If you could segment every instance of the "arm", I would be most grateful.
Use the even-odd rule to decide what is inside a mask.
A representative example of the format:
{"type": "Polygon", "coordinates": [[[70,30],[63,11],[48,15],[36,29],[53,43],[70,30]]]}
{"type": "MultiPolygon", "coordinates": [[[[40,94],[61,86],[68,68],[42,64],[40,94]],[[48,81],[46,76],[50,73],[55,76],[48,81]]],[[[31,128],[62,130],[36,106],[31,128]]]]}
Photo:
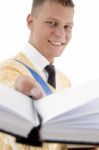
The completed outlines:
{"type": "Polygon", "coordinates": [[[15,63],[14,65],[10,60],[10,64],[9,61],[4,64],[0,66],[0,83],[5,84],[12,88],[14,88],[19,91],[28,96],[30,96],[34,99],[38,99],[43,97],[44,96],[45,96],[44,92],[40,86],[34,78],[32,77],[31,76],[27,71],[28,70],[25,70],[21,65],[21,69],[19,64],[18,67],[15,63]]]}

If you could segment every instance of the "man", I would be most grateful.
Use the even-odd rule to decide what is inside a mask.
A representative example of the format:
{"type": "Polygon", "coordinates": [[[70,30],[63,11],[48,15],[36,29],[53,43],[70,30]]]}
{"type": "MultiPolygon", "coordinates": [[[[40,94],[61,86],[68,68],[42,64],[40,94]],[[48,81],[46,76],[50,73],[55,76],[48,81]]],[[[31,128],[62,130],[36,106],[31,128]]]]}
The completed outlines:
{"type": "MultiPolygon", "coordinates": [[[[48,77],[49,75],[46,69],[45,69],[47,65],[52,64],[54,63],[54,59],[62,54],[62,53],[71,39],[73,23],[74,9],[74,5],[72,1],[73,0],[34,0],[33,3],[31,13],[28,15],[27,20],[27,24],[30,31],[30,35],[29,40],[22,52],[21,52],[14,57],[8,60],[1,64],[0,71],[0,82],[7,85],[12,88],[14,88],[23,93],[27,95],[32,97],[34,99],[38,99],[47,95],[45,91],[45,88],[42,88],[42,86],[34,76],[31,72],[31,70],[35,71],[42,79],[47,85],[49,89],[53,92],[57,92],[61,90],[70,86],[70,82],[66,76],[56,69],[56,84],[54,87],[48,83],[47,82],[48,77]]],[[[0,136],[0,148],[3,150],[9,150],[7,149],[16,150],[25,150],[27,149],[32,150],[37,149],[34,147],[26,146],[19,144],[15,144],[14,141],[13,137],[1,133],[0,136]]],[[[65,149],[66,147],[65,145],[57,144],[47,144],[45,143],[43,147],[40,149],[44,149],[46,150],[50,149],[57,150],[65,149]]]]}

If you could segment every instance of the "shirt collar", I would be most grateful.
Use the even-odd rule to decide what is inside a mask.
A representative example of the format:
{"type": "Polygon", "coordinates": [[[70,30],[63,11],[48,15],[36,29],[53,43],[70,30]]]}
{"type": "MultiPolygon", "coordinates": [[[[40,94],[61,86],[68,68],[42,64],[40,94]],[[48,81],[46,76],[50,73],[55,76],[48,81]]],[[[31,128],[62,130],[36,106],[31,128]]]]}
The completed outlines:
{"type": "Polygon", "coordinates": [[[35,65],[36,68],[38,68],[38,70],[42,70],[45,66],[49,64],[49,61],[37,50],[29,43],[27,43],[23,49],[23,51],[22,51],[29,59],[33,65],[35,65]]]}

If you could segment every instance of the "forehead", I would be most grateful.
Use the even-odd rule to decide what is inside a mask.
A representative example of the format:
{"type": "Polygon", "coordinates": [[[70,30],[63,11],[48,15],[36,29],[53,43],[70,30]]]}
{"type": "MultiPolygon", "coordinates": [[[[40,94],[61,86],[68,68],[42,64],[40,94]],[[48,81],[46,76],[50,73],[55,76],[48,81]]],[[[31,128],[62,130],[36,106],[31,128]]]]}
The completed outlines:
{"type": "Polygon", "coordinates": [[[74,8],[73,7],[69,7],[63,6],[61,4],[53,2],[45,1],[47,2],[45,2],[39,7],[37,9],[38,14],[39,18],[47,19],[47,18],[51,19],[52,18],[56,20],[60,20],[65,21],[67,20],[68,22],[72,22],[74,13],[74,8]]]}

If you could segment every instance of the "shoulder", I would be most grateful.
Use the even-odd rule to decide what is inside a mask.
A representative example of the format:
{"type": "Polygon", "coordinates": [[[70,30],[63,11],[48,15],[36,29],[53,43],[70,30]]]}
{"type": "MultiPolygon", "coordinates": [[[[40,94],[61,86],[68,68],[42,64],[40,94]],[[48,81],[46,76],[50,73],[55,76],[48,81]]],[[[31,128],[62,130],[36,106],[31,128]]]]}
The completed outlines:
{"type": "Polygon", "coordinates": [[[6,84],[10,86],[10,87],[14,87],[13,86],[17,78],[21,76],[21,75],[26,76],[31,76],[31,75],[24,65],[23,65],[17,61],[16,61],[17,59],[21,61],[23,58],[20,53],[16,55],[16,56],[4,61],[0,64],[0,83],[6,84]]]}
{"type": "Polygon", "coordinates": [[[15,72],[19,73],[21,75],[27,75],[29,73],[25,66],[21,63],[18,62],[18,60],[29,65],[30,62],[29,61],[26,57],[26,56],[21,53],[18,53],[17,55],[11,58],[4,61],[0,64],[0,70],[4,71],[15,72]]]}

